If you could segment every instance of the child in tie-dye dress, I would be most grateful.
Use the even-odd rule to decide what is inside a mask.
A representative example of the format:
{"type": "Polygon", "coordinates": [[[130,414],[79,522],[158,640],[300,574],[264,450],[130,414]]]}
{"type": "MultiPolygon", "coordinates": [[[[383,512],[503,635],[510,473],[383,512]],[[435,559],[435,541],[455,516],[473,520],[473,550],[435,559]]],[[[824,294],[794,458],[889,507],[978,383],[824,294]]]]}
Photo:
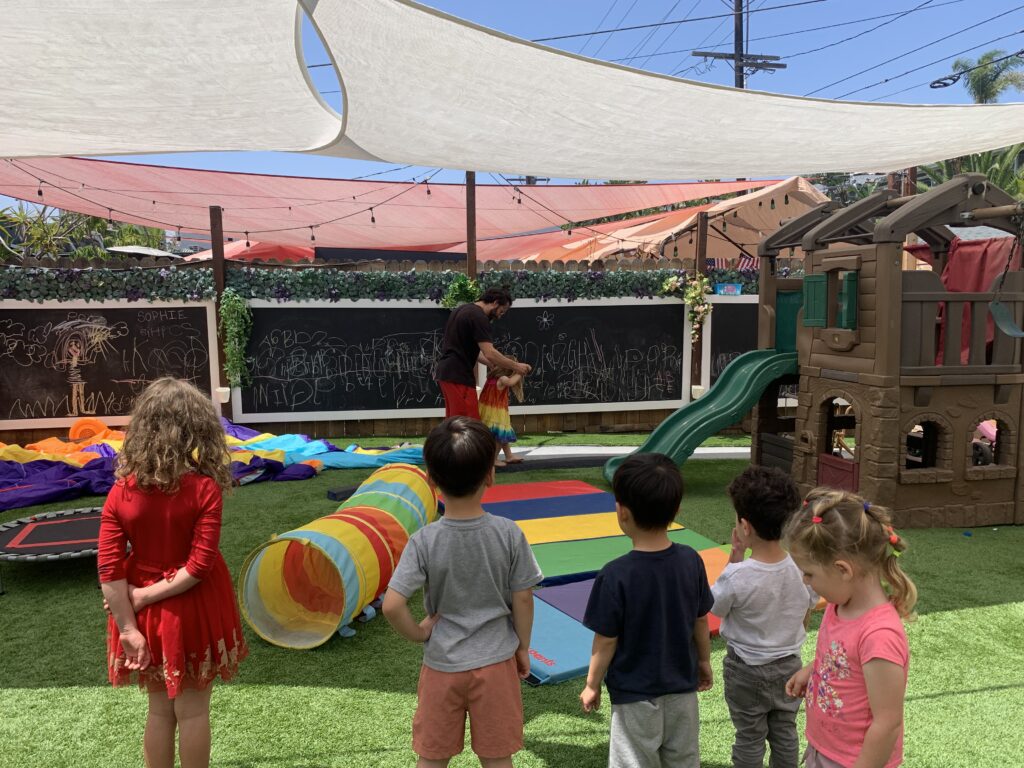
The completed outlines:
{"type": "Polygon", "coordinates": [[[507,368],[491,368],[479,397],[479,410],[481,419],[494,435],[506,458],[496,461],[496,466],[503,466],[507,463],[520,463],[522,459],[513,455],[511,444],[517,441],[516,434],[512,427],[509,411],[509,390],[516,398],[517,402],[523,402],[523,376],[507,368]]]}

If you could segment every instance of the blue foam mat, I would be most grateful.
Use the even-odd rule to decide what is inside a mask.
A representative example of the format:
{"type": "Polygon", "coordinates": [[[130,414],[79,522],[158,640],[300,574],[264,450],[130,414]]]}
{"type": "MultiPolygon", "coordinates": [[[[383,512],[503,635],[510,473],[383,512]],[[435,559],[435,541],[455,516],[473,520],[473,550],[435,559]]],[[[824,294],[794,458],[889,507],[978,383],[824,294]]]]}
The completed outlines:
{"type": "Polygon", "coordinates": [[[540,599],[534,595],[534,620],[530,652],[531,659],[530,674],[526,682],[535,685],[556,683],[586,675],[589,666],[593,637],[593,633],[573,618],[540,599]]]}
{"type": "Polygon", "coordinates": [[[488,503],[483,504],[484,509],[493,515],[513,520],[523,520],[549,518],[615,511],[615,502],[612,494],[600,492],[591,494],[581,494],[557,497],[488,503]]]}

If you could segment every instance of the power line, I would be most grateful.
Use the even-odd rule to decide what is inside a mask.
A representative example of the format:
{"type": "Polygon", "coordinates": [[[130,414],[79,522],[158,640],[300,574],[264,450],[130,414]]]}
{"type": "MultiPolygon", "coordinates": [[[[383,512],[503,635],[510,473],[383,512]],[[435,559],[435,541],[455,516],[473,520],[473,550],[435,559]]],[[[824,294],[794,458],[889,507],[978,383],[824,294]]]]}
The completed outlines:
{"type": "Polygon", "coordinates": [[[954,84],[960,80],[962,76],[979,69],[987,68],[999,63],[1024,56],[1024,49],[1014,53],[990,60],[965,69],[960,69],[949,75],[936,79],[930,83],[930,87],[934,89],[948,87],[954,84]]]}
{"type": "MultiPolygon", "coordinates": [[[[613,0],[596,26],[596,29],[600,29],[601,25],[605,22],[613,9],[618,4],[619,0],[613,0]]],[[[579,53],[581,56],[594,38],[588,37],[584,42],[583,46],[579,49],[579,53]]]]}
{"type": "MultiPolygon", "coordinates": [[[[617,24],[621,25],[634,9],[637,4],[638,0],[633,0],[633,2],[620,18],[617,24]]],[[[604,38],[592,56],[596,57],[611,38],[611,34],[610,36],[604,38]]],[[[593,39],[592,37],[587,39],[593,39]]]]}
{"type": "MultiPolygon", "coordinates": [[[[821,26],[752,38],[748,42],[755,42],[792,36],[842,27],[902,15],[906,11],[901,11],[821,26]]],[[[652,58],[658,56],[663,56],[679,54],[689,54],[691,49],[686,49],[610,59],[609,61],[615,63],[627,61],[638,58],[652,58]]],[[[923,8],[920,10],[932,10],[945,6],[964,2],[964,0],[947,0],[945,2],[923,8]]],[[[711,49],[722,47],[728,44],[727,42],[705,45],[707,37],[696,47],[711,49]]],[[[915,9],[909,9],[912,14],[915,9]]]]}
{"type": "MultiPolygon", "coordinates": [[[[651,54],[646,55],[645,60],[637,66],[641,68],[646,67],[646,66],[652,57],[660,54],[658,53],[673,36],[679,31],[680,26],[678,25],[668,33],[651,54]]],[[[690,11],[687,13],[685,18],[688,18],[696,9],[700,4],[701,0],[695,0],[694,4],[690,11]]]]}
{"type": "MultiPolygon", "coordinates": [[[[947,55],[894,76],[846,93],[836,97],[840,99],[845,97],[895,80],[933,65],[992,44],[1017,35],[1024,34],[1024,30],[1018,30],[952,54],[947,55]]],[[[897,92],[888,94],[879,98],[886,98],[935,81],[928,81],[918,85],[903,89],[897,92]]]]}
{"type": "MultiPolygon", "coordinates": [[[[532,39],[531,42],[545,42],[604,34],[609,34],[621,31],[629,31],[654,27],[669,26],[675,24],[688,23],[733,17],[734,13],[728,13],[687,19],[601,30],[585,33],[579,33],[532,39]]],[[[771,11],[820,3],[829,0],[803,0],[796,2],[751,10],[750,13],[771,11]]]]}
{"type": "Polygon", "coordinates": [[[804,96],[809,96],[820,92],[840,83],[845,82],[858,76],[937,44],[944,42],[952,37],[956,36],[1022,9],[1024,5],[1020,5],[1016,7],[937,39],[911,50],[823,86],[804,94],[804,96]]]}
{"type": "MultiPolygon", "coordinates": [[[[628,54],[631,56],[640,52],[661,28],[652,28],[642,37],[640,41],[631,48],[628,54]]],[[[683,0],[674,0],[673,4],[662,16],[661,21],[664,21],[670,16],[683,0]]],[[[685,15],[684,19],[690,16],[690,15],[699,3],[700,0],[697,0],[690,12],[685,15]]],[[[675,30],[679,30],[679,25],[676,25],[675,30]]]]}
{"type": "Polygon", "coordinates": [[[934,0],[924,0],[926,1],[912,9],[905,11],[886,21],[871,28],[837,41],[832,42],[821,46],[782,57],[788,60],[794,58],[825,50],[850,41],[871,33],[883,27],[893,23],[906,16],[914,12],[921,10],[932,3],[934,0]]]}

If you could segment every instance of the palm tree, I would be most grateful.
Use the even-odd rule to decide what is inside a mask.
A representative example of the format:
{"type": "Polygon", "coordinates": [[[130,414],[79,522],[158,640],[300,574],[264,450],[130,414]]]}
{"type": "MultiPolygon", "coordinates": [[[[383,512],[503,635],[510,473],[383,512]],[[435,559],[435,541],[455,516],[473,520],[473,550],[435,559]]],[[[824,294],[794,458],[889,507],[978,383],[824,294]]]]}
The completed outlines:
{"type": "Polygon", "coordinates": [[[918,183],[918,191],[924,191],[930,187],[947,181],[959,173],[980,173],[986,175],[991,182],[1019,199],[1024,197],[1024,175],[1017,167],[1017,159],[1024,151],[1024,143],[998,149],[943,161],[934,164],[921,166],[920,171],[922,178],[918,183]]]}
{"type": "Polygon", "coordinates": [[[1024,72],[1014,71],[1024,66],[1024,60],[1017,56],[1007,57],[1004,50],[992,50],[983,54],[975,61],[965,58],[958,58],[953,64],[954,72],[964,73],[963,78],[964,85],[975,103],[981,104],[995,103],[1000,95],[1009,89],[1024,90],[1024,72]],[[993,63],[996,58],[1004,60],[993,63]]]}
{"type": "Polygon", "coordinates": [[[166,233],[162,230],[121,223],[52,208],[21,205],[17,207],[0,210],[0,259],[45,256],[107,257],[106,248],[115,245],[145,245],[151,247],[163,247],[166,233]]]}

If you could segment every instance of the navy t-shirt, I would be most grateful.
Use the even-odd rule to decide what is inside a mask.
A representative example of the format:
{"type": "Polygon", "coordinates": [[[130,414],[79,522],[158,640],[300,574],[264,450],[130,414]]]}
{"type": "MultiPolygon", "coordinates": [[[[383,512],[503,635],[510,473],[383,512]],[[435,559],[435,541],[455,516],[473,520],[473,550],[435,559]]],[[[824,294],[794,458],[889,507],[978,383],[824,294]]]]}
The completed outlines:
{"type": "Polygon", "coordinates": [[[698,683],[696,648],[693,639],[693,630],[697,619],[709,612],[714,602],[703,561],[692,548],[674,542],[669,548],[656,552],[631,551],[604,566],[596,578],[584,616],[584,626],[603,636],[617,638],[617,646],[606,677],[606,682],[613,705],[652,699],[664,695],[695,691],[698,683]]]}
{"type": "Polygon", "coordinates": [[[437,381],[447,381],[472,387],[476,385],[475,368],[480,351],[479,342],[492,342],[491,324],[484,310],[474,303],[468,303],[453,310],[444,328],[442,348],[442,353],[436,367],[435,377],[437,381]]]}

